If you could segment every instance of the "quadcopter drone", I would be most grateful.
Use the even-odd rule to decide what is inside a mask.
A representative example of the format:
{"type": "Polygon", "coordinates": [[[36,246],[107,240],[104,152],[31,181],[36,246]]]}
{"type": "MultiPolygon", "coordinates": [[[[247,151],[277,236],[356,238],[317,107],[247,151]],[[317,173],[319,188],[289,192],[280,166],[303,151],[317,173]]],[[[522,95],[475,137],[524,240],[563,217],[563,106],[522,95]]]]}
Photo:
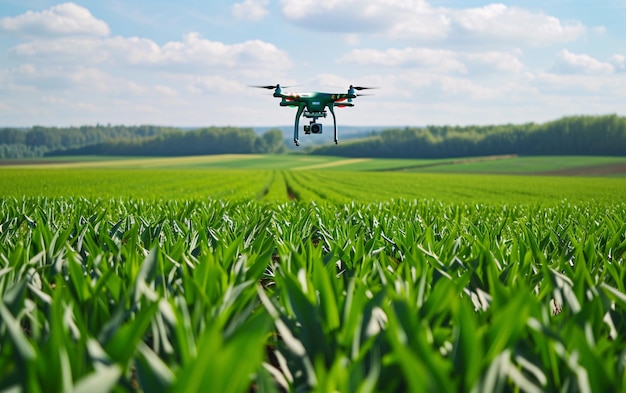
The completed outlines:
{"type": "Polygon", "coordinates": [[[334,110],[335,107],[353,107],[352,99],[363,95],[354,92],[369,89],[375,89],[372,87],[350,86],[347,93],[324,93],[320,92],[302,93],[283,93],[280,84],[275,85],[253,86],[254,87],[268,89],[274,89],[273,97],[281,98],[280,106],[289,107],[297,107],[294,129],[294,144],[299,147],[299,121],[301,116],[311,119],[310,124],[304,126],[304,132],[306,135],[311,134],[322,134],[322,124],[317,123],[317,119],[321,117],[325,118],[327,115],[326,107],[329,110],[333,118],[334,130],[334,141],[336,145],[338,141],[337,125],[334,110]]]}

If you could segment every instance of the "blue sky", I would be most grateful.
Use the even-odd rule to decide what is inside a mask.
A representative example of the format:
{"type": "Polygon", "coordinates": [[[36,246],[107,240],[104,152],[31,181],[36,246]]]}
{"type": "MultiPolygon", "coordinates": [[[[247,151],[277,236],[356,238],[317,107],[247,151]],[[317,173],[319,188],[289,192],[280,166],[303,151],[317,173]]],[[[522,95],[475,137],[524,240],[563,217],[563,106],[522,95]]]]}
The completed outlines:
{"type": "Polygon", "coordinates": [[[279,107],[271,92],[247,87],[260,84],[297,85],[289,90],[343,92],[351,83],[379,87],[372,96],[357,98],[355,107],[343,109],[336,114],[341,125],[412,126],[431,124],[459,125],[543,122],[566,115],[618,113],[623,116],[626,102],[626,0],[574,1],[560,0],[491,2],[472,0],[220,0],[144,1],[100,0],[61,2],[38,0],[0,0],[0,126],[61,126],[91,124],[151,124],[181,126],[268,126],[292,124],[295,110],[279,107]]]}

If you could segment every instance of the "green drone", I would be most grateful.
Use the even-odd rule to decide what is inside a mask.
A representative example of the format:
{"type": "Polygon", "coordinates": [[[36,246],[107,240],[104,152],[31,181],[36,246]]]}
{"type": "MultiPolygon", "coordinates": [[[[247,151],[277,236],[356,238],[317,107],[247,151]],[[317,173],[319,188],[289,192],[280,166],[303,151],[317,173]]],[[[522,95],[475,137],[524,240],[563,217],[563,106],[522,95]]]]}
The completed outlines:
{"type": "Polygon", "coordinates": [[[325,93],[321,92],[299,93],[283,93],[280,84],[275,85],[253,86],[254,87],[268,89],[274,89],[273,97],[281,98],[280,106],[291,107],[297,107],[294,129],[294,144],[299,147],[299,121],[301,116],[311,119],[310,124],[304,126],[304,132],[306,135],[311,134],[322,134],[322,124],[316,122],[318,118],[327,116],[327,107],[333,117],[334,131],[334,141],[336,145],[338,141],[337,125],[334,108],[350,107],[354,106],[351,100],[362,95],[354,92],[373,88],[374,87],[350,86],[347,93],[325,93]]]}

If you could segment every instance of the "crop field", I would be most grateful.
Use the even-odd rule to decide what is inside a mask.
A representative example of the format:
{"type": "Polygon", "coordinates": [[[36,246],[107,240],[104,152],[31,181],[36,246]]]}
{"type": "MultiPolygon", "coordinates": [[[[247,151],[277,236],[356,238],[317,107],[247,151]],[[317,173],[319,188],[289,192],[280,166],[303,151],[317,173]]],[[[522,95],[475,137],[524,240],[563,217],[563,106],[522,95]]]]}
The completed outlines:
{"type": "Polygon", "coordinates": [[[8,196],[53,197],[126,198],[153,200],[186,200],[226,198],[239,201],[254,200],[273,203],[290,201],[343,203],[352,201],[375,202],[393,199],[423,199],[449,202],[515,204],[553,204],[566,200],[574,202],[626,202],[626,182],[619,172],[601,173],[593,170],[608,165],[618,167],[626,163],[626,157],[488,157],[480,159],[449,161],[445,160],[370,159],[305,156],[222,155],[163,158],[133,158],[108,160],[101,158],[82,160],[75,158],[69,161],[41,160],[24,165],[0,165],[0,195],[8,196]],[[537,176],[561,171],[564,176],[537,176]],[[588,176],[571,176],[580,173],[588,176]]]}
{"type": "Polygon", "coordinates": [[[626,381],[626,179],[618,176],[550,176],[426,173],[403,170],[433,163],[307,157],[218,156],[204,157],[39,162],[32,165],[0,168],[0,391],[55,392],[215,391],[220,392],[375,392],[542,391],[587,392],[625,391],[626,381]]]}
{"type": "Polygon", "coordinates": [[[219,155],[172,157],[122,157],[88,156],[38,158],[27,161],[21,160],[0,160],[0,168],[43,168],[52,169],[91,168],[144,169],[148,168],[171,169],[223,169],[278,170],[321,170],[358,171],[400,171],[448,173],[469,173],[583,176],[601,176],[622,177],[626,176],[626,157],[588,156],[521,156],[510,155],[464,158],[432,159],[400,159],[350,158],[294,154],[284,155],[225,154],[219,155]]]}
{"type": "Polygon", "coordinates": [[[415,169],[430,172],[500,173],[519,174],[552,175],[605,176],[626,176],[626,157],[565,156],[567,157],[548,156],[526,157],[512,157],[505,156],[473,160],[458,160],[449,165],[432,165],[428,167],[415,169]]]}

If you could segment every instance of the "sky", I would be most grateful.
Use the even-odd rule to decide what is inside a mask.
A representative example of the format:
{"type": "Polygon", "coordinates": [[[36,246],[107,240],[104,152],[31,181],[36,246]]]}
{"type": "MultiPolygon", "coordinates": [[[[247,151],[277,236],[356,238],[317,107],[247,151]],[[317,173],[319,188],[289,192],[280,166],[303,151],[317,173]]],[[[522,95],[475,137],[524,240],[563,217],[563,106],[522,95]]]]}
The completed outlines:
{"type": "Polygon", "coordinates": [[[625,114],[626,105],[626,0],[535,0],[494,2],[474,0],[208,0],[91,0],[67,2],[36,0],[0,0],[0,127],[71,126],[102,124],[148,124],[183,127],[228,126],[257,127],[293,124],[296,109],[280,107],[270,90],[254,89],[250,85],[290,84],[286,91],[343,93],[350,84],[377,87],[373,95],[356,98],[355,107],[336,110],[339,124],[363,126],[481,125],[550,121],[568,115],[625,114]]]}

